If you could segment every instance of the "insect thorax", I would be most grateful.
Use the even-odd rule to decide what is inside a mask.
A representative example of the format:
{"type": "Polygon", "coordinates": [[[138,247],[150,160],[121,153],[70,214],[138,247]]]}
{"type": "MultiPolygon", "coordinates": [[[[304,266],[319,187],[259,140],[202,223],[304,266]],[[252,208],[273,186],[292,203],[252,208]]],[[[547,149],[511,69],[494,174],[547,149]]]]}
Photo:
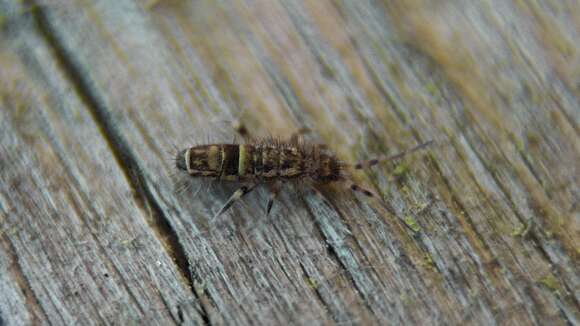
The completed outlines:
{"type": "Polygon", "coordinates": [[[309,178],[317,182],[324,183],[340,180],[342,176],[342,170],[341,165],[334,155],[322,150],[316,146],[305,146],[301,144],[295,144],[275,142],[266,142],[257,144],[215,144],[196,146],[179,152],[176,158],[176,165],[178,169],[184,170],[193,177],[205,177],[228,181],[250,181],[261,180],[265,182],[274,181],[278,179],[304,179],[309,178]]]}

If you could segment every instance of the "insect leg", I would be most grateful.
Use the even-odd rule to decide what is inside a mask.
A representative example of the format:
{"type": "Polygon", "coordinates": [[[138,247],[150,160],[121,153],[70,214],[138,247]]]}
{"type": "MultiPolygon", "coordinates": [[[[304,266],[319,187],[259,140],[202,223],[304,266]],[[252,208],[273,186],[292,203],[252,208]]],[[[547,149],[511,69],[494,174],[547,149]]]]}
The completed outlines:
{"type": "Polygon", "coordinates": [[[257,184],[253,184],[248,186],[243,186],[236,190],[231,196],[221,209],[214,215],[210,221],[210,223],[230,208],[236,201],[240,199],[244,196],[249,193],[256,188],[257,184]]]}
{"type": "Polygon", "coordinates": [[[425,142],[414,147],[410,149],[403,151],[391,156],[382,156],[378,158],[373,159],[359,162],[353,165],[353,169],[364,169],[369,168],[380,163],[389,161],[394,160],[421,149],[429,145],[434,142],[431,140],[426,142],[425,142]]]}
{"type": "Polygon", "coordinates": [[[246,126],[238,119],[235,119],[231,124],[233,129],[245,140],[247,140],[251,138],[251,136],[246,126]]]}
{"type": "Polygon", "coordinates": [[[382,198],[377,194],[371,190],[367,188],[362,187],[352,182],[350,182],[348,186],[349,189],[355,192],[358,192],[363,194],[367,196],[372,198],[376,198],[380,200],[382,200],[382,198]]]}
{"type": "MultiPolygon", "coordinates": [[[[292,144],[300,144],[304,143],[304,136],[311,133],[313,131],[306,127],[303,127],[292,133],[289,139],[289,143],[292,144]]],[[[328,145],[319,143],[315,141],[311,143],[314,143],[319,149],[324,150],[328,149],[328,145]]]]}
{"type": "Polygon", "coordinates": [[[280,192],[282,184],[280,183],[276,183],[270,187],[271,192],[270,196],[268,200],[266,211],[266,216],[268,216],[272,208],[274,202],[280,192]]]}
{"type": "Polygon", "coordinates": [[[252,230],[257,226],[262,224],[261,221],[266,219],[268,217],[274,202],[280,192],[283,182],[277,182],[272,184],[267,188],[269,188],[271,193],[269,197],[265,214],[257,219],[247,227],[244,229],[248,230],[252,230]]]}
{"type": "Polygon", "coordinates": [[[311,132],[311,130],[310,129],[306,127],[303,127],[291,134],[290,139],[290,143],[297,143],[302,136],[311,132]]]}

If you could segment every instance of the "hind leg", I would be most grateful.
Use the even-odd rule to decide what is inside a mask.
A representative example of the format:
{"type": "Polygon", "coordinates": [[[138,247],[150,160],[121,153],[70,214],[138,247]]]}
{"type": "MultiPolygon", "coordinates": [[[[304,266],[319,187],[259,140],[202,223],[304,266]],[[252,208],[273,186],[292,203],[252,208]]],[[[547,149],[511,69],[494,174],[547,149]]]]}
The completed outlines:
{"type": "Polygon", "coordinates": [[[381,156],[377,158],[358,162],[351,166],[355,169],[366,169],[371,167],[380,163],[386,162],[398,159],[406,155],[419,150],[423,148],[428,146],[434,142],[432,140],[420,144],[410,149],[403,151],[391,156],[381,156]]]}
{"type": "Polygon", "coordinates": [[[402,217],[398,215],[393,207],[387,202],[383,200],[383,198],[373,191],[356,184],[348,180],[348,188],[354,192],[357,192],[363,194],[368,197],[378,199],[378,203],[386,210],[401,221],[404,226],[410,230],[413,234],[417,232],[416,228],[409,224],[409,222],[402,217]]]}
{"type": "Polygon", "coordinates": [[[382,198],[375,192],[367,188],[361,186],[350,181],[348,183],[348,188],[352,191],[357,192],[363,194],[368,197],[378,199],[382,201],[382,198]]]}

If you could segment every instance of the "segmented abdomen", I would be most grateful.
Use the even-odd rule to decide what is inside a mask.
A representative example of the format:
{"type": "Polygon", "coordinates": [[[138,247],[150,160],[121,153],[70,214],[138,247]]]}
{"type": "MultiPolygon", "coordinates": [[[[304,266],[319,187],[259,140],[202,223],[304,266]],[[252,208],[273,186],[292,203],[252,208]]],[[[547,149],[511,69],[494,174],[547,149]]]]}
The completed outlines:
{"type": "Polygon", "coordinates": [[[192,176],[207,177],[230,181],[243,181],[247,180],[285,178],[289,179],[302,177],[307,173],[305,162],[308,158],[305,152],[296,146],[273,144],[212,144],[197,146],[180,152],[177,157],[177,167],[188,172],[192,176]]]}

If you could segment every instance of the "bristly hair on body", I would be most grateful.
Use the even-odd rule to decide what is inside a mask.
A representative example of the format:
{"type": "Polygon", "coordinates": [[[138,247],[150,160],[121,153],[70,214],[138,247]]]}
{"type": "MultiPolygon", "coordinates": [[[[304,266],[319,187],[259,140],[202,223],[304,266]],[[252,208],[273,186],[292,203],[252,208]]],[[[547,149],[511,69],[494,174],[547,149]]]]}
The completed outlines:
{"type": "MultiPolygon", "coordinates": [[[[274,201],[284,183],[293,182],[309,185],[318,194],[317,186],[338,183],[351,190],[373,198],[382,199],[372,191],[353,182],[351,178],[352,170],[366,169],[383,162],[399,158],[406,154],[428,146],[431,142],[423,143],[409,150],[390,157],[382,157],[353,164],[349,164],[342,161],[324,145],[307,142],[300,135],[304,130],[287,139],[273,137],[259,138],[250,138],[245,127],[238,123],[236,129],[245,141],[240,143],[211,143],[194,146],[178,151],[175,157],[175,165],[179,172],[185,173],[191,178],[205,181],[228,182],[236,182],[243,185],[234,192],[221,209],[213,216],[212,221],[222,214],[238,200],[252,191],[259,185],[266,185],[271,192],[265,211],[267,216],[270,212],[274,201]]],[[[183,185],[178,185],[178,192],[184,189],[183,185]]]]}

